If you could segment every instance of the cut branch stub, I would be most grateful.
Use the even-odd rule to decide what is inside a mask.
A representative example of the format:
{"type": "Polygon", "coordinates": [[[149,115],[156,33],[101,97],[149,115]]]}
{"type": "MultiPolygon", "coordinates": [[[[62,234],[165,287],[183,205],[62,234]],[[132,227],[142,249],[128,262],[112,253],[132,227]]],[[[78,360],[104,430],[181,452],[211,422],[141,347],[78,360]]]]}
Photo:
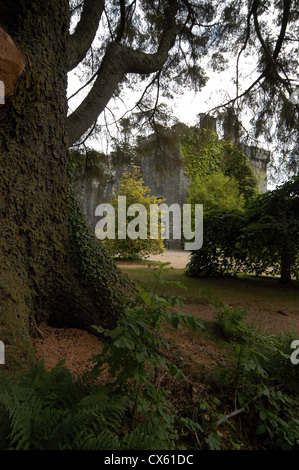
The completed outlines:
{"type": "Polygon", "coordinates": [[[25,69],[26,62],[25,57],[19,48],[9,34],[0,26],[0,106],[4,104],[5,99],[13,95],[15,91],[16,84],[20,76],[21,76],[25,69]]]}

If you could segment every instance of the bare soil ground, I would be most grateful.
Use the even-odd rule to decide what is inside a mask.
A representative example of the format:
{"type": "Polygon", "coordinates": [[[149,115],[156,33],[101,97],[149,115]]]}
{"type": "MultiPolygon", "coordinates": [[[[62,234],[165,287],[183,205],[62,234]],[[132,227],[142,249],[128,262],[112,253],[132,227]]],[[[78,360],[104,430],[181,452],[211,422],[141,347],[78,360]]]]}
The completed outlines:
{"type": "MultiPolygon", "coordinates": [[[[99,354],[102,350],[102,345],[97,337],[85,331],[71,328],[54,328],[42,323],[39,327],[40,332],[35,332],[32,336],[32,340],[35,348],[37,360],[43,359],[48,370],[52,369],[60,360],[65,360],[65,364],[72,373],[76,376],[84,372],[85,369],[93,367],[90,360],[93,355],[99,354]]],[[[178,332],[176,330],[167,332],[173,346],[172,352],[175,357],[181,357],[182,360],[195,364],[202,364],[209,368],[221,364],[225,363],[220,351],[215,348],[215,343],[206,339],[194,337],[189,330],[185,329],[178,332]]],[[[270,332],[274,332],[289,331],[289,317],[282,316],[278,314],[273,315],[266,313],[258,316],[258,322],[261,329],[270,332]]],[[[206,321],[213,321],[213,309],[207,305],[199,304],[185,304],[184,308],[184,312],[206,321]]],[[[299,318],[292,318],[294,328],[299,332],[299,318]]],[[[256,321],[254,317],[248,317],[248,321],[256,321]]]]}

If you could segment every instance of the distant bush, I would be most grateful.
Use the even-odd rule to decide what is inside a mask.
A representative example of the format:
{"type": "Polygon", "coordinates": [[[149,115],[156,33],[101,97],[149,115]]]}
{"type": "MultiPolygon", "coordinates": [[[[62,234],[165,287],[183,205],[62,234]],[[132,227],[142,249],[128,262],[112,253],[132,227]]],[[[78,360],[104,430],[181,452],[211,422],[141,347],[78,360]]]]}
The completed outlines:
{"type": "Polygon", "coordinates": [[[224,173],[218,172],[202,178],[200,175],[195,175],[194,179],[191,182],[187,203],[192,204],[201,203],[203,206],[204,214],[214,210],[242,210],[245,204],[245,199],[243,195],[239,190],[238,183],[234,177],[226,176],[224,173]]]}
{"type": "MultiPolygon", "coordinates": [[[[230,185],[234,194],[236,193],[236,187],[246,205],[252,198],[258,194],[258,181],[241,147],[228,140],[219,138],[216,132],[209,129],[190,128],[184,137],[180,148],[182,159],[186,173],[193,183],[198,176],[203,182],[208,181],[211,176],[218,174],[223,175],[233,181],[230,185]]],[[[202,200],[197,200],[196,203],[202,203],[202,200]]],[[[225,194],[225,198],[228,199],[229,194],[225,194]]],[[[228,187],[228,193],[231,189],[228,187]]]]}
{"type": "Polygon", "coordinates": [[[275,190],[258,196],[245,211],[214,211],[204,216],[203,231],[203,247],[199,250],[193,251],[185,273],[191,277],[205,277],[234,275],[241,272],[259,274],[266,273],[274,275],[280,275],[282,282],[287,283],[291,281],[291,277],[299,278],[299,177],[297,176],[275,190]]]}

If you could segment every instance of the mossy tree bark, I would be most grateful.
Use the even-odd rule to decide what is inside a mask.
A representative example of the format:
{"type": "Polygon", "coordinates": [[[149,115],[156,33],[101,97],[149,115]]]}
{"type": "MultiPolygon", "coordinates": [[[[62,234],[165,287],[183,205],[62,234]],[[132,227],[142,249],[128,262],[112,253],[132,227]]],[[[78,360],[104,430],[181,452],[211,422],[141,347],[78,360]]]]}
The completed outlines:
{"type": "Polygon", "coordinates": [[[107,327],[113,326],[122,308],[122,288],[127,282],[110,259],[100,248],[84,224],[77,209],[69,217],[68,208],[67,102],[66,95],[68,63],[67,46],[69,27],[69,5],[67,0],[16,0],[0,3],[0,24],[16,42],[26,58],[26,71],[19,80],[15,94],[0,109],[0,162],[1,174],[0,197],[1,216],[0,267],[0,340],[4,341],[6,349],[6,360],[8,367],[15,367],[17,362],[27,363],[34,358],[29,336],[31,318],[37,321],[45,320],[51,324],[88,328],[93,324],[101,324],[107,327]],[[83,252],[82,247],[88,251],[85,260],[79,259],[83,252]]]}

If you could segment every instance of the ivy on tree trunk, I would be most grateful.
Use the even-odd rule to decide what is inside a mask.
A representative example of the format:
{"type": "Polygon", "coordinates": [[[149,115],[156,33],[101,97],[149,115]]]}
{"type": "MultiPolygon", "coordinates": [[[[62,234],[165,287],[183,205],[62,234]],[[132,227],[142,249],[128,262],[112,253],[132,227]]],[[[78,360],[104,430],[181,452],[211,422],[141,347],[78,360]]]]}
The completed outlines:
{"type": "Polygon", "coordinates": [[[6,345],[6,366],[11,368],[34,361],[34,354],[30,339],[30,324],[32,319],[38,322],[43,320],[49,323],[90,329],[92,324],[101,324],[107,327],[115,326],[118,315],[122,312],[124,291],[129,292],[132,284],[120,272],[98,243],[84,222],[82,214],[68,196],[67,107],[66,93],[68,64],[67,46],[69,25],[69,4],[67,0],[16,0],[0,4],[0,23],[16,42],[26,57],[26,70],[19,80],[15,93],[0,109],[0,162],[1,174],[0,197],[1,222],[0,255],[0,338],[6,345]]]}

